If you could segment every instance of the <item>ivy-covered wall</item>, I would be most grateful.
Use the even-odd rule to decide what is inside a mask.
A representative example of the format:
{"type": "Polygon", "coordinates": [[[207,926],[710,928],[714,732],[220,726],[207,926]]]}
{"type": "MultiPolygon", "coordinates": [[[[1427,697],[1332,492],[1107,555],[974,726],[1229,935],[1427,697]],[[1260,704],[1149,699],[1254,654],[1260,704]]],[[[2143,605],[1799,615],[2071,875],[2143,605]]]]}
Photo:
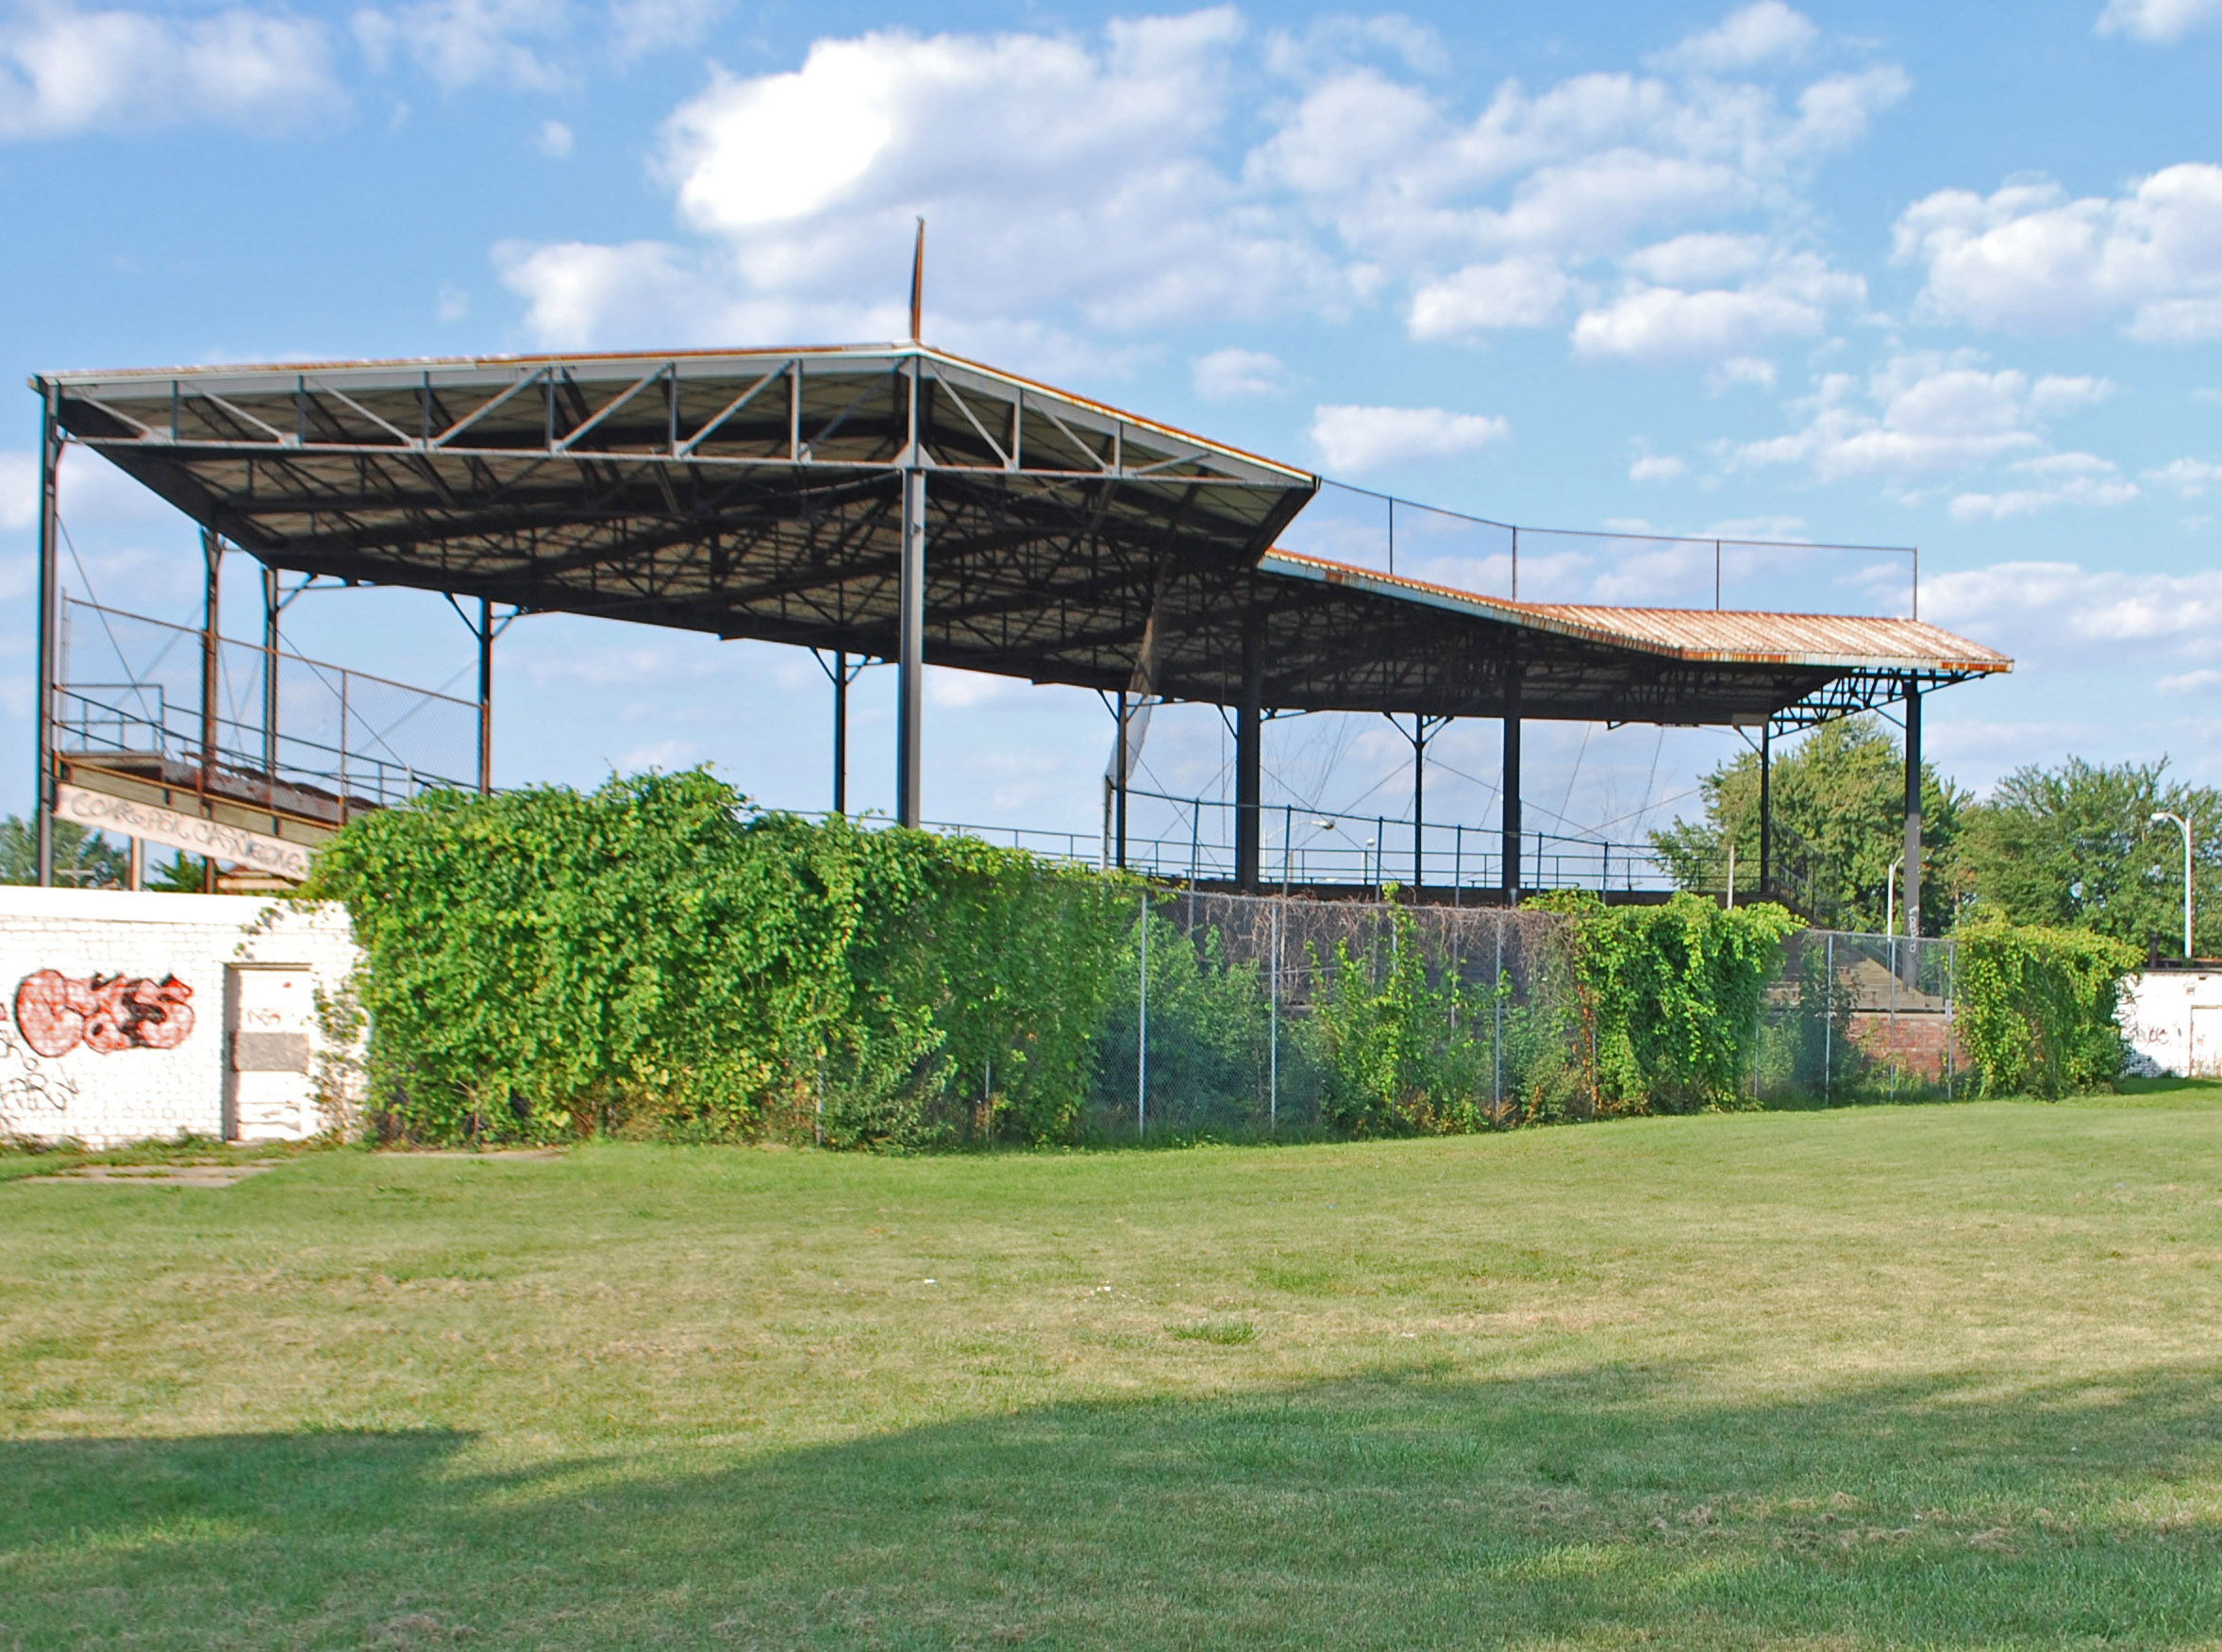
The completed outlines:
{"type": "MultiPolygon", "coordinates": [[[[705,772],[614,779],[591,794],[543,788],[490,798],[443,793],[356,822],[319,856],[309,895],[345,902],[367,960],[353,992],[370,1022],[368,1118],[380,1133],[422,1141],[538,1141],[600,1132],[889,1147],[1305,1132],[1368,1137],[1464,1131],[1545,1120],[1757,1105],[1768,1036],[1821,1044],[1829,1097],[1843,1096],[1854,1060],[1834,987],[1782,969],[1782,943],[1796,923],[1783,909],[1679,896],[1662,907],[1610,907],[1575,893],[1512,914],[1237,900],[1187,896],[966,840],[760,811],[705,772]]],[[[1963,941],[1963,1034],[1987,1091],[2086,1089],[2119,1071],[2111,1014],[2127,951],[2106,942],[1988,925],[1963,941]]]]}
{"type": "Polygon", "coordinates": [[[731,789],[700,771],[613,780],[592,794],[540,788],[483,799],[443,793],[358,821],[319,855],[306,895],[343,901],[367,960],[357,993],[372,1026],[369,1087],[373,1115],[386,1131],[426,1140],[538,1140],[596,1130],[918,1146],[975,1134],[1040,1142],[1069,1138],[1080,1114],[1092,1043],[1132,909],[1123,881],[969,841],[751,811],[731,789]]]}

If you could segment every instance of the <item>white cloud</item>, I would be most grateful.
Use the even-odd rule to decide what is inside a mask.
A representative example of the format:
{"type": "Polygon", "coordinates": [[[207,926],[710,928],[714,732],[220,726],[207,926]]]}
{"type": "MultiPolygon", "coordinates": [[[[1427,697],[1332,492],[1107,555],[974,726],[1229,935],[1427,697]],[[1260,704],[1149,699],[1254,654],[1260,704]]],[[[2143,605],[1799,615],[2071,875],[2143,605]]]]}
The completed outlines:
{"type": "Polygon", "coordinates": [[[1736,289],[1686,290],[1636,284],[1608,303],[1588,309],[1577,320],[1572,336],[1576,354],[1655,363],[1684,359],[1713,359],[1741,355],[1772,339],[1813,336],[1824,330],[1829,307],[1863,300],[1865,287],[1859,277],[1831,271],[1813,254],[1793,254],[1780,258],[1767,274],[1736,289]]]}
{"type": "Polygon", "coordinates": [[[1992,329],[2064,330],[2125,313],[2130,336],[2150,342],[2191,342],[2222,339],[2222,166],[2193,162],[2168,167],[2143,179],[2124,197],[2069,199],[2057,185],[2044,182],[2009,185],[1986,198],[1966,191],[1941,191],[1910,207],[1896,225],[1896,258],[1928,266],[1922,306],[1930,314],[1992,329]]]}
{"type": "Polygon", "coordinates": [[[0,530],[22,529],[36,526],[39,501],[37,455],[33,452],[0,451],[0,530]]]}
{"type": "Polygon", "coordinates": [[[2027,479],[2026,485],[1996,492],[1966,492],[1954,497],[1949,508],[1953,519],[1963,522],[1995,521],[2036,513],[2063,506],[2109,507],[2130,503],[2140,496],[2140,489],[2121,477],[2115,464],[2083,453],[2061,453],[2015,462],[2009,470],[2027,479]]]}
{"type": "Polygon", "coordinates": [[[2055,375],[2039,377],[2030,388],[2030,402],[2036,414],[2048,417],[2069,414],[2110,399],[2117,388],[2110,380],[2085,375],[2055,375]]]}
{"type": "Polygon", "coordinates": [[[1678,481],[1687,474],[1688,467],[1685,460],[1678,457],[1646,455],[1637,459],[1631,465],[1629,474],[1629,479],[1638,483],[1678,481]]]}
{"type": "Polygon", "coordinates": [[[2196,28],[2222,21],[2222,0],[2110,0],[2095,25],[2100,34],[2124,33],[2151,43],[2172,43],[2196,28]]]}
{"type": "Polygon", "coordinates": [[[1476,452],[1510,436],[1510,422],[1500,417],[1449,412],[1442,409],[1324,405],[1316,407],[1310,435],[1328,469],[1357,474],[1389,465],[1443,459],[1476,452]]]}
{"type": "Polygon", "coordinates": [[[535,246],[505,242],[494,247],[494,262],[504,283],[527,299],[526,322],[536,338],[557,348],[578,348],[594,343],[643,341],[662,329],[671,342],[682,345],[711,342],[730,320],[734,301],[691,265],[680,249],[660,242],[637,242],[619,245],[569,242],[535,246]],[[612,317],[623,317],[633,339],[610,337],[612,317]]]}
{"type": "Polygon", "coordinates": [[[1571,284],[1565,274],[1549,259],[1516,257],[1487,263],[1470,265],[1442,279],[1424,284],[1415,292],[1409,314],[1410,332],[1416,339],[1425,340],[1462,336],[1491,328],[1529,328],[1546,325],[1559,309],[1571,284]]]}
{"type": "Polygon", "coordinates": [[[535,145],[542,154],[551,159],[560,159],[569,158],[573,150],[575,138],[572,128],[560,121],[550,119],[543,122],[535,139],[535,145]]]}
{"type": "Polygon", "coordinates": [[[1712,232],[1684,234],[1637,250],[1621,260],[1623,269],[1644,282],[1682,287],[1720,284],[1752,273],[1767,263],[1769,242],[1763,236],[1712,232]]]}
{"type": "MultiPolygon", "coordinates": [[[[928,668],[925,676],[929,703],[937,707],[959,709],[973,707],[1011,696],[1023,692],[1023,686],[1008,677],[950,668],[928,668]]],[[[1115,738],[1111,742],[1115,750],[1115,738]]]]}
{"type": "Polygon", "coordinates": [[[763,296],[888,289],[897,282],[913,214],[928,221],[928,292],[957,294],[951,308],[979,315],[1070,303],[1092,324],[1129,329],[1202,312],[1258,314],[1295,302],[1330,309],[1348,302],[1353,287],[1336,262],[1270,213],[1244,210],[1236,186],[1204,156],[1227,114],[1228,56],[1244,32],[1239,15],[1224,8],[1181,17],[1111,23],[1099,47],[1077,37],[1019,34],[920,38],[893,32],[816,42],[798,71],[747,79],[720,75],[667,124],[663,163],[688,224],[727,242],[742,288],[763,296]]]}
{"type": "Polygon", "coordinates": [[[1819,30],[1808,18],[1779,0],[1760,0],[1730,14],[1718,27],[1688,39],[1654,59],[1662,67],[1702,74],[1744,72],[1773,62],[1796,61],[1809,54],[1819,39],[1819,30]]]}
{"type": "Polygon", "coordinates": [[[541,56],[535,45],[561,37],[570,28],[571,17],[566,0],[420,0],[391,12],[366,8],[354,14],[353,25],[360,47],[375,68],[384,68],[398,51],[405,53],[441,86],[451,91],[489,81],[526,90],[549,90],[566,83],[565,72],[541,56]]]}
{"type": "Polygon", "coordinates": [[[451,324],[467,319],[470,308],[470,298],[468,292],[451,283],[443,283],[437,295],[435,309],[437,319],[443,324],[451,324]]]}
{"type": "Polygon", "coordinates": [[[2147,481],[2172,490],[2186,497],[2200,497],[2211,487],[2222,485],[2222,463],[2187,458],[2183,458],[2143,474],[2147,481]]]}
{"type": "Polygon", "coordinates": [[[1193,364],[1193,381],[1196,392],[1207,400],[1221,401],[1277,395],[1285,392],[1291,385],[1290,372],[1276,356],[1263,352],[1228,346],[1196,359],[1193,364]]]}
{"type": "Polygon", "coordinates": [[[2149,662],[2174,656],[2194,663],[2212,657],[2222,633],[2222,570],[2181,575],[2091,569],[2068,562],[2009,562],[1980,569],[1925,575],[1922,584],[1922,616],[1954,630],[1963,630],[2013,656],[2024,669],[2097,664],[2118,670],[2127,648],[2149,662]]]}
{"type": "Polygon", "coordinates": [[[616,0],[610,11],[612,56],[621,63],[628,63],[658,50],[693,46],[702,41],[727,8],[727,0],[616,0]]]}
{"type": "Polygon", "coordinates": [[[1771,390],[1777,382],[1778,371],[1774,362],[1763,358],[1750,357],[1733,357],[1723,361],[1708,375],[1708,387],[1716,392],[1738,386],[1771,390]]]}
{"type": "Polygon", "coordinates": [[[256,130],[291,128],[345,107],[347,97],[332,78],[327,38],[322,25],[286,16],[235,8],[199,17],[171,18],[125,9],[85,11],[58,5],[24,8],[0,25],[0,139],[57,138],[92,129],[134,129],[191,122],[207,122],[256,130]]]}
{"type": "MultiPolygon", "coordinates": [[[[1804,334],[1858,286],[1785,240],[1811,218],[1803,185],[1815,163],[1857,140],[1877,112],[1905,93],[1903,73],[1887,67],[1783,88],[1730,79],[1589,74],[1535,91],[1507,80],[1473,110],[1428,76],[1442,56],[1432,35],[1401,20],[1334,20],[1252,42],[1237,11],[1222,7],[1180,16],[1115,21],[1097,32],[911,33],[894,29],[817,41],[793,69],[747,77],[720,71],[666,122],[658,164],[693,240],[656,255],[699,286],[722,316],[862,311],[901,292],[912,217],[928,220],[928,310],[944,342],[953,327],[1028,324],[1128,333],[1178,322],[1295,312],[1332,318],[1377,301],[1401,307],[1413,337],[1438,340],[1553,325],[1617,274],[1629,304],[1677,311],[1614,352],[1644,360],[1704,351],[1709,340],[1804,334]],[[1296,89],[1288,103],[1244,103],[1260,61],[1296,89]],[[1255,120],[1263,135],[1244,152],[1233,134],[1255,120]]],[[[543,302],[557,263],[595,254],[586,247],[509,265],[543,285],[527,292],[537,316],[562,309],[576,342],[638,332],[626,291],[604,287],[605,310],[543,302]]],[[[1740,11],[1727,32],[1782,31],[1786,7],[1740,11]]],[[[582,294],[593,282],[575,272],[560,283],[582,294]]]]}
{"type": "Polygon", "coordinates": [[[1730,453],[1738,465],[1804,464],[1822,481],[1869,476],[1902,484],[2042,449],[2041,420],[2099,400],[2112,388],[2103,380],[2050,375],[2034,379],[2017,370],[1986,371],[1971,351],[1947,356],[1922,352],[1891,358],[1863,381],[1851,374],[1827,374],[1802,407],[1809,422],[1797,432],[1740,445],[1730,453]]]}
{"type": "Polygon", "coordinates": [[[1285,79],[1311,83],[1354,62],[1377,58],[1395,61],[1416,75],[1433,74],[1445,66],[1449,57],[1441,39],[1433,29],[1397,13],[1365,17],[1332,14],[1313,19],[1300,35],[1276,29],[1266,38],[1264,58],[1269,73],[1285,79]]]}
{"type": "Polygon", "coordinates": [[[2182,674],[2164,676],[2158,680],[2157,689],[2162,695],[2169,697],[2189,697],[2212,693],[2222,686],[2222,671],[2207,668],[2182,674]]]}
{"type": "MultiPolygon", "coordinates": [[[[509,242],[496,244],[492,259],[500,280],[526,300],[526,324],[533,336],[551,348],[714,346],[748,342],[892,340],[908,335],[907,289],[884,282],[877,299],[842,293],[754,295],[735,290],[723,261],[662,242],[541,244],[509,242]]],[[[1133,356],[1022,316],[942,319],[929,279],[927,312],[928,338],[962,353],[1054,378],[1080,375],[1114,375],[1130,370],[1133,356]]]]}

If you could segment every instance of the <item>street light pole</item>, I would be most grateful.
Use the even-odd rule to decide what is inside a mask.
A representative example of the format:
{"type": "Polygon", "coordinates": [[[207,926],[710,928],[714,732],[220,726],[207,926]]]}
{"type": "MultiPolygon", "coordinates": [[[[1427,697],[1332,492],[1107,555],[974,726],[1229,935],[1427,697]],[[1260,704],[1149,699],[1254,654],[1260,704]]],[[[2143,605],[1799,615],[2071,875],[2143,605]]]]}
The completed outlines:
{"type": "Polygon", "coordinates": [[[2193,833],[2189,817],[2169,811],[2156,811],[2150,818],[2150,824],[2158,824],[2164,820],[2172,822],[2178,826],[2182,836],[2184,858],[2183,928],[2183,956],[2188,962],[2193,955],[2193,923],[2194,902],[2193,876],[2193,833]]]}

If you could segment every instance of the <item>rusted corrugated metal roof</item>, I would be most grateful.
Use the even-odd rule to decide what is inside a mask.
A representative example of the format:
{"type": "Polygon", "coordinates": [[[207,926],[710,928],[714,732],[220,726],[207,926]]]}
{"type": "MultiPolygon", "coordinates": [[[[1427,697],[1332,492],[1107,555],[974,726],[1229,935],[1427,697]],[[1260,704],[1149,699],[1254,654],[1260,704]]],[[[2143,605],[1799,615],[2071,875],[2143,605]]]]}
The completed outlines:
{"type": "Polygon", "coordinates": [[[1922,621],[1899,618],[1518,602],[1276,549],[1263,557],[1261,570],[1418,601],[1569,637],[1695,661],[1774,664],[1866,670],[1920,670],[1981,675],[2012,671],[2011,658],[1922,621]]]}

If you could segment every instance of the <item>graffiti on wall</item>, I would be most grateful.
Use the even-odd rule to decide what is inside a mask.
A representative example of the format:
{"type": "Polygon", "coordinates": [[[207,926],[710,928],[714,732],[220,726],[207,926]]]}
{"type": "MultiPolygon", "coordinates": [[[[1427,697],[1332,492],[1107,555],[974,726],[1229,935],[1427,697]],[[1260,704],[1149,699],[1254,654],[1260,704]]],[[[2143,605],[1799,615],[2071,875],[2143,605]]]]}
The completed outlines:
{"type": "Polygon", "coordinates": [[[14,1018],[25,1042],[41,1056],[57,1059],[81,1046],[97,1053],[115,1053],[134,1048],[167,1050],[179,1047],[193,1030],[192,988],[172,976],[159,979],[121,976],[71,978],[51,968],[25,976],[14,996],[14,1018]]]}
{"type": "Polygon", "coordinates": [[[80,1086],[69,1074],[53,1067],[17,1040],[5,1025],[0,1025],[0,1136],[5,1136],[23,1126],[39,1127],[41,1114],[66,1112],[80,1094],[80,1086]]]}

